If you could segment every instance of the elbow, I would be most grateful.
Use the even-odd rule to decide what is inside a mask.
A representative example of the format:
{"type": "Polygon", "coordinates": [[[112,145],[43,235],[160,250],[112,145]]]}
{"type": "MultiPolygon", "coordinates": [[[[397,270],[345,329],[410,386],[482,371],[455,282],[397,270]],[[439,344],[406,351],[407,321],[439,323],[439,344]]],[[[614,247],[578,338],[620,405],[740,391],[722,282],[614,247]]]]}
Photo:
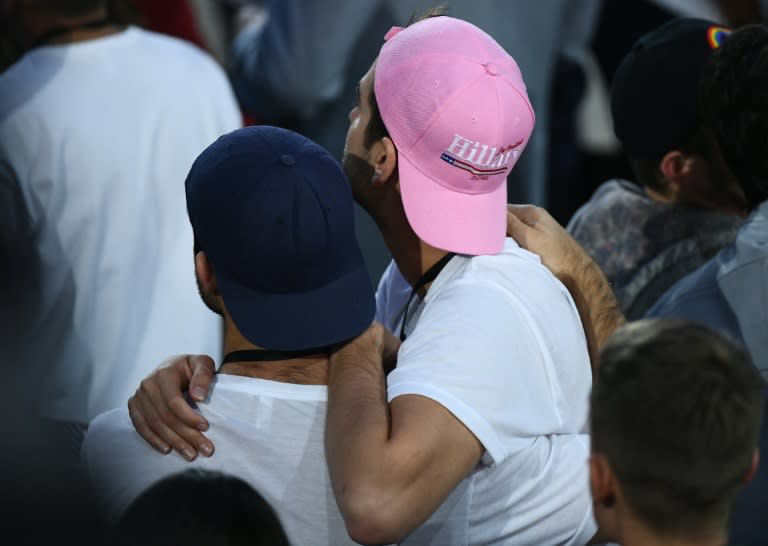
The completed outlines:
{"type": "Polygon", "coordinates": [[[347,492],[340,500],[339,505],[343,515],[349,536],[354,542],[364,545],[371,545],[392,544],[401,542],[408,534],[402,517],[394,509],[395,503],[390,500],[385,500],[381,493],[366,491],[347,492]]]}
{"type": "Polygon", "coordinates": [[[402,537],[391,529],[382,526],[382,522],[371,518],[362,518],[353,520],[346,520],[346,528],[350,538],[353,542],[366,546],[396,544],[402,542],[402,537]]]}

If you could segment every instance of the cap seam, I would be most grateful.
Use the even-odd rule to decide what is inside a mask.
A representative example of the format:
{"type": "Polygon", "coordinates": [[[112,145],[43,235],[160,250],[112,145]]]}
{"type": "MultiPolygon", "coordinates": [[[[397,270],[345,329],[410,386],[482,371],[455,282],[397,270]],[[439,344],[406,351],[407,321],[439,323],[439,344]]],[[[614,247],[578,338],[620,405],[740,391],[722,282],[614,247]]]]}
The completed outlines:
{"type": "MultiPolygon", "coordinates": [[[[439,111],[441,114],[455,98],[459,94],[486,74],[481,71],[475,78],[468,82],[458,90],[454,91],[444,102],[442,107],[439,111]]],[[[416,64],[418,60],[433,57],[445,58],[445,55],[433,54],[423,54],[412,59],[408,59],[402,66],[404,68],[416,64]]],[[[414,146],[420,141],[437,120],[438,112],[435,112],[430,122],[414,142],[414,146]]],[[[456,55],[460,58],[469,62],[474,65],[486,66],[475,58],[464,55],[456,55]]],[[[381,102],[378,96],[376,97],[383,123],[387,126],[385,115],[381,108],[381,102]]],[[[376,76],[374,83],[374,95],[379,81],[378,72],[380,65],[377,60],[376,76]]],[[[499,75],[503,80],[513,87],[515,86],[503,76],[499,75]]]]}
{"type": "MultiPolygon", "coordinates": [[[[442,187],[449,190],[467,195],[478,195],[475,193],[471,193],[448,187],[423,170],[422,167],[413,160],[411,154],[398,147],[398,154],[404,156],[408,161],[419,173],[438,184],[442,187]]],[[[501,79],[515,91],[516,93],[525,103],[532,120],[535,124],[535,116],[528,100],[526,96],[519,91],[512,83],[502,77],[501,79]]],[[[437,115],[421,136],[416,140],[411,148],[415,148],[421,139],[437,120],[437,115]]],[[[454,95],[458,94],[485,75],[481,73],[459,91],[457,91],[454,95]]],[[[498,87],[496,90],[496,98],[499,105],[499,112],[502,112],[502,110],[499,98],[498,87]]],[[[455,97],[453,96],[447,101],[441,113],[455,97]]],[[[499,129],[499,134],[497,134],[497,140],[501,138],[500,133],[501,129],[499,129]]]]}

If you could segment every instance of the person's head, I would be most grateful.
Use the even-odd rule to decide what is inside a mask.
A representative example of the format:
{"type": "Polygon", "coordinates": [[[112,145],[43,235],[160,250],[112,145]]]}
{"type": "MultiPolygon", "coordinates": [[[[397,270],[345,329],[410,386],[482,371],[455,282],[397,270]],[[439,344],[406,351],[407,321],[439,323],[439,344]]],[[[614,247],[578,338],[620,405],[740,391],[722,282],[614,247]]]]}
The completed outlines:
{"type": "Polygon", "coordinates": [[[192,469],[169,476],[153,484],[134,500],[112,530],[114,544],[121,546],[167,546],[173,544],[209,546],[288,546],[289,542],[279,519],[270,503],[248,483],[235,476],[207,470],[192,469]]]}
{"type": "Polygon", "coordinates": [[[679,319],[649,319],[627,324],[615,332],[603,349],[590,401],[591,450],[590,477],[596,517],[602,528],[626,528],[631,520],[658,537],[718,537],[725,533],[730,509],[737,493],[755,472],[760,421],[763,411],[763,381],[745,352],[727,338],[705,326],[679,319]]]}
{"type": "Polygon", "coordinates": [[[614,131],[628,158],[637,182],[648,189],[659,199],[715,208],[744,210],[744,202],[733,175],[726,167],[711,132],[702,124],[697,107],[698,85],[704,70],[713,53],[732,31],[708,20],[681,17],[672,20],[647,33],[637,40],[618,67],[611,86],[611,109],[614,131]]]}
{"type": "Polygon", "coordinates": [[[194,162],[185,181],[187,208],[195,239],[195,269],[201,294],[207,305],[227,318],[227,327],[234,327],[251,343],[262,348],[287,351],[326,347],[354,337],[363,332],[373,321],[375,307],[371,282],[355,237],[352,194],[339,163],[323,148],[303,136],[281,128],[261,125],[242,128],[222,136],[202,152],[194,162]]]}
{"type": "Polygon", "coordinates": [[[4,14],[9,14],[21,12],[32,14],[43,14],[62,17],[76,17],[86,15],[90,15],[95,12],[106,11],[108,4],[107,0],[2,0],[1,6],[4,14]]]}
{"type": "Polygon", "coordinates": [[[358,104],[350,113],[350,125],[345,146],[344,165],[357,200],[380,224],[391,219],[392,207],[404,208],[404,217],[419,239],[436,248],[472,255],[498,253],[503,247],[506,217],[506,178],[528,141],[534,124],[534,115],[518,65],[489,35],[467,22],[440,15],[417,21],[405,28],[394,27],[386,36],[378,57],[360,83],[358,104]]]}
{"type": "Polygon", "coordinates": [[[749,25],[735,30],[712,57],[710,65],[701,81],[700,109],[704,122],[711,126],[728,165],[735,174],[746,197],[748,208],[753,209],[768,198],[768,105],[768,28],[763,25],[749,25]]]}
{"type": "Polygon", "coordinates": [[[0,0],[0,28],[3,32],[0,46],[4,51],[4,55],[9,58],[9,62],[21,56],[39,37],[50,29],[78,23],[87,20],[106,17],[108,10],[107,0],[0,0]]]}

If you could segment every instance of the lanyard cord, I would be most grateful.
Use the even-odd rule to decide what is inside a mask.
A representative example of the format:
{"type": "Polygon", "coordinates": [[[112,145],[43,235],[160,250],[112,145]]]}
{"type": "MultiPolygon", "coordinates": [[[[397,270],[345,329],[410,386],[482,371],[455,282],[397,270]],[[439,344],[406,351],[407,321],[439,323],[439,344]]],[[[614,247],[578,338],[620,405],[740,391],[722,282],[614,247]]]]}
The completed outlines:
{"type": "Polygon", "coordinates": [[[246,350],[234,351],[226,354],[219,367],[220,370],[224,364],[235,362],[251,362],[278,361],[289,360],[311,355],[319,355],[323,353],[321,349],[314,348],[312,349],[284,351],[276,350],[246,350]]]}
{"type": "Polygon", "coordinates": [[[400,340],[404,342],[406,338],[405,329],[407,321],[408,310],[414,297],[418,290],[428,283],[433,281],[454,256],[456,256],[456,253],[448,253],[438,261],[420,277],[414,285],[404,309],[400,333],[400,340]]]}

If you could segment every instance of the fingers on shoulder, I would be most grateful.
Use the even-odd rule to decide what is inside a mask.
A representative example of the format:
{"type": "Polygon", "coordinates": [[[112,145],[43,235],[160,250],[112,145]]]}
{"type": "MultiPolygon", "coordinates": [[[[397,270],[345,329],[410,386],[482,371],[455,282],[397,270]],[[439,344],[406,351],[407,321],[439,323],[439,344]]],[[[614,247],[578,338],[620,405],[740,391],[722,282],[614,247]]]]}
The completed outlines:
{"type": "Polygon", "coordinates": [[[189,367],[194,374],[206,375],[212,377],[215,371],[215,364],[213,359],[207,355],[188,355],[187,360],[189,367]]]}
{"type": "Polygon", "coordinates": [[[508,219],[511,217],[524,223],[529,226],[533,226],[549,216],[546,210],[538,206],[529,204],[507,204],[508,215],[508,219]]]}

